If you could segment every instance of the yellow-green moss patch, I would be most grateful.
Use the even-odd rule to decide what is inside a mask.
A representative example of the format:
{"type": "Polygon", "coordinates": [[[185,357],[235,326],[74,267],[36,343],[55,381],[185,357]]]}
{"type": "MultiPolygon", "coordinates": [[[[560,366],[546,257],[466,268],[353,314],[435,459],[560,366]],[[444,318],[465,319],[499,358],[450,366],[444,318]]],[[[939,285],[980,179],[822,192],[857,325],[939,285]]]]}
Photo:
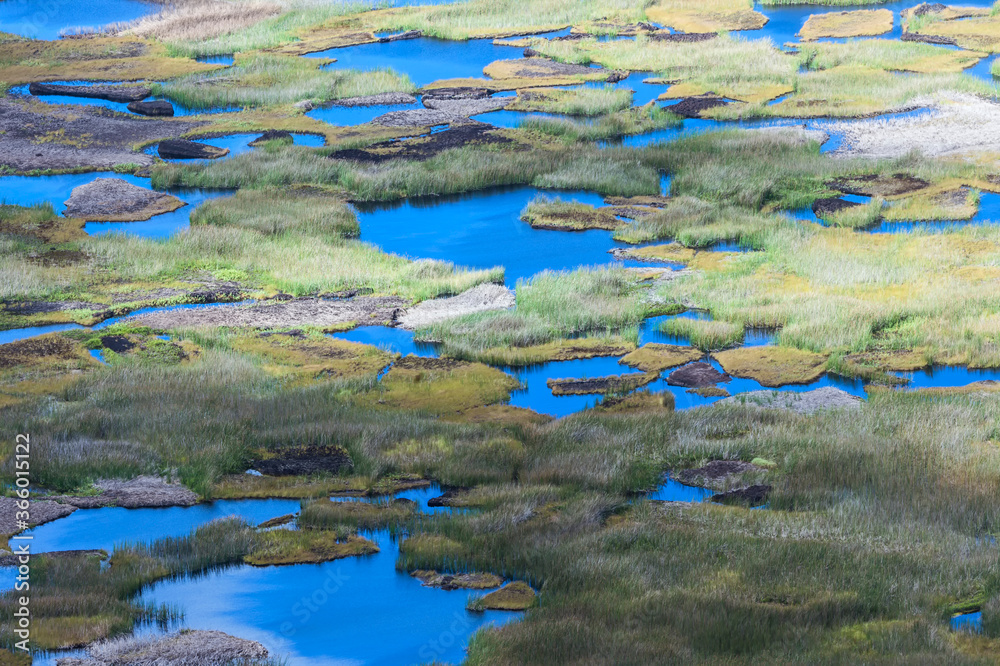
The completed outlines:
{"type": "Polygon", "coordinates": [[[83,231],[84,220],[59,216],[48,206],[37,206],[25,207],[14,205],[0,204],[0,234],[32,237],[46,243],[61,244],[86,238],[87,234],[83,231]]]}
{"type": "Polygon", "coordinates": [[[798,35],[807,41],[823,38],[839,38],[880,35],[892,30],[894,17],[893,12],[887,9],[877,10],[859,10],[834,13],[812,14],[806,21],[798,35]]]}
{"type": "Polygon", "coordinates": [[[715,353],[714,356],[729,374],[739,377],[752,379],[767,387],[777,387],[790,384],[808,384],[822,376],[826,368],[827,355],[815,353],[787,347],[760,346],[756,347],[744,347],[715,353]]]}
{"type": "Polygon", "coordinates": [[[641,261],[655,261],[687,264],[695,257],[696,251],[685,247],[679,243],[672,243],[646,246],[637,248],[624,248],[615,252],[616,257],[641,261]]]}
{"type": "Polygon", "coordinates": [[[764,15],[753,10],[751,5],[742,0],[659,0],[653,5],[645,9],[647,20],[688,33],[713,33],[723,31],[753,30],[762,28],[767,22],[768,18],[764,15]]]}
{"type": "Polygon", "coordinates": [[[466,573],[452,574],[442,573],[432,570],[415,570],[409,574],[420,580],[425,586],[442,588],[447,590],[460,589],[467,589],[482,590],[500,587],[503,583],[503,579],[495,574],[487,573],[466,573]]]}
{"type": "Polygon", "coordinates": [[[626,375],[618,375],[590,378],[556,379],[547,379],[547,385],[555,396],[566,395],[607,394],[626,393],[652,382],[657,378],[657,373],[637,373],[626,375]]]}
{"type": "Polygon", "coordinates": [[[289,530],[284,529],[268,531],[260,535],[260,543],[251,554],[243,557],[247,563],[256,566],[283,565],[305,563],[319,563],[352,556],[365,555],[379,552],[379,548],[375,543],[356,535],[340,536],[337,532],[322,530],[289,530]]]}
{"type": "Polygon", "coordinates": [[[360,377],[374,375],[386,368],[396,356],[374,346],[350,342],[328,337],[321,334],[294,330],[236,337],[231,343],[234,349],[260,357],[266,370],[273,375],[300,381],[320,379],[360,377]]]}
{"type": "Polygon", "coordinates": [[[419,410],[439,414],[451,413],[503,401],[509,399],[510,392],[519,387],[519,382],[509,375],[486,365],[446,359],[438,359],[407,356],[396,363],[381,381],[378,388],[358,398],[359,403],[376,406],[419,410]]]}
{"type": "Polygon", "coordinates": [[[704,355],[702,351],[690,346],[681,346],[657,343],[649,343],[621,358],[620,363],[636,368],[645,372],[660,372],[666,369],[682,365],[699,359],[704,355]]]}
{"type": "Polygon", "coordinates": [[[544,199],[530,203],[521,215],[521,219],[536,229],[553,230],[578,231],[592,229],[615,230],[624,224],[615,214],[611,208],[599,208],[583,203],[544,199]]]}
{"type": "Polygon", "coordinates": [[[549,362],[585,359],[598,357],[619,356],[635,350],[635,343],[618,336],[609,337],[587,337],[556,340],[548,343],[526,347],[515,347],[491,348],[477,354],[477,358],[490,365],[513,366],[523,366],[549,362]]]}
{"type": "Polygon", "coordinates": [[[688,389],[686,392],[705,398],[716,397],[729,397],[730,393],[724,388],[713,386],[708,387],[704,387],[688,389]]]}
{"type": "Polygon", "coordinates": [[[675,407],[675,400],[673,395],[670,391],[654,392],[643,390],[620,397],[606,397],[594,407],[595,410],[606,413],[619,414],[646,413],[660,413],[673,411],[675,407]]]}
{"type": "Polygon", "coordinates": [[[537,603],[537,593],[526,583],[519,580],[508,584],[502,588],[471,601],[469,605],[470,610],[478,611],[493,610],[522,611],[534,607],[537,603]]]}

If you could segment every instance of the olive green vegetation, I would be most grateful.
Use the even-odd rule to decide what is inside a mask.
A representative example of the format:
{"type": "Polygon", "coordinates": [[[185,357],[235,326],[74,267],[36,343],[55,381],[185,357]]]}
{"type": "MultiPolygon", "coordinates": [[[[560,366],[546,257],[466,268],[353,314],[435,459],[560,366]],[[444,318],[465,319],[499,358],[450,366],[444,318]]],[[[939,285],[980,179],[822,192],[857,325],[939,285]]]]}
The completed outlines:
{"type": "Polygon", "coordinates": [[[371,70],[363,72],[353,70],[321,68],[326,62],[320,59],[306,58],[268,53],[245,53],[237,55],[233,66],[221,70],[182,77],[154,86],[154,94],[160,94],[189,108],[204,109],[216,107],[256,107],[289,104],[303,100],[320,103],[335,99],[389,92],[412,92],[416,88],[406,76],[401,76],[390,70],[371,70]]]}
{"type": "Polygon", "coordinates": [[[632,92],[626,89],[618,88],[611,85],[606,85],[599,87],[582,87],[575,89],[552,89],[538,88],[519,91],[515,101],[506,109],[520,111],[532,111],[581,116],[597,116],[627,109],[632,105],[632,92]]]}
{"type": "MultiPolygon", "coordinates": [[[[13,327],[48,321],[74,321],[91,324],[96,317],[125,312],[144,306],[199,300],[197,283],[222,281],[237,284],[244,295],[266,295],[280,292],[305,295],[361,288],[420,300],[442,294],[455,294],[483,282],[500,280],[502,269],[467,271],[445,262],[416,262],[383,252],[354,238],[358,233],[357,221],[341,196],[313,188],[272,188],[242,190],[230,197],[207,202],[192,213],[192,228],[159,242],[121,233],[56,242],[68,237],[57,227],[21,231],[0,221],[0,242],[6,250],[0,259],[0,274],[5,278],[0,296],[20,300],[69,300],[89,304],[77,309],[22,315],[16,310],[0,312],[3,327],[13,327]],[[54,257],[52,262],[38,261],[38,255],[54,257]],[[160,287],[174,292],[163,295],[160,287]]],[[[52,218],[54,226],[61,223],[60,218],[52,218]]]]}

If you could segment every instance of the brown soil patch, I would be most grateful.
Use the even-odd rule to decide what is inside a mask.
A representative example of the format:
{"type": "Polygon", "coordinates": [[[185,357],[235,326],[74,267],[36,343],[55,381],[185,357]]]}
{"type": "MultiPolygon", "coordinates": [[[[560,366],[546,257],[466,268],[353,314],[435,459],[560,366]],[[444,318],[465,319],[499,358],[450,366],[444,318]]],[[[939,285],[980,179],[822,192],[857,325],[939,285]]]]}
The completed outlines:
{"type": "Polygon", "coordinates": [[[885,197],[901,195],[931,186],[929,182],[908,174],[898,173],[891,176],[882,176],[874,174],[837,178],[830,181],[825,185],[846,194],[866,196],[878,196],[885,197]]]}
{"type": "Polygon", "coordinates": [[[714,367],[708,363],[702,362],[696,362],[687,365],[671,373],[667,379],[667,383],[671,385],[692,388],[708,387],[723,382],[727,382],[731,380],[730,374],[720,372],[714,367]]]}
{"type": "Polygon", "coordinates": [[[497,132],[497,128],[483,123],[469,123],[452,127],[448,130],[413,139],[387,141],[374,144],[365,149],[352,149],[337,151],[329,156],[335,159],[346,159],[365,163],[376,164],[395,159],[422,161],[429,159],[446,150],[471,145],[483,146],[488,145],[510,145],[516,142],[497,132]]]}
{"type": "Polygon", "coordinates": [[[281,449],[278,456],[252,461],[250,467],[268,476],[288,476],[307,475],[319,473],[338,474],[341,470],[353,468],[353,463],[347,451],[339,446],[311,446],[294,449],[281,449]]]}
{"type": "Polygon", "coordinates": [[[667,110],[682,117],[691,118],[696,118],[701,117],[701,113],[706,110],[728,104],[726,100],[713,94],[705,94],[685,98],[676,104],[664,107],[667,110]]]}

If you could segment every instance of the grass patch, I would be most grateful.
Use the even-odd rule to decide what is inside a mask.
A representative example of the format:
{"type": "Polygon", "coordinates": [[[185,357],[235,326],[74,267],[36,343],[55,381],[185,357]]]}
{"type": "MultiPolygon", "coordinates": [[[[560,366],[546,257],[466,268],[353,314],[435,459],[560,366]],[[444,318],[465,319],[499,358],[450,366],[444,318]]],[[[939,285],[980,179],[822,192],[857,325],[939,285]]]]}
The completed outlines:
{"type": "Polygon", "coordinates": [[[368,555],[379,551],[378,545],[367,539],[353,534],[342,535],[336,531],[330,531],[274,529],[259,535],[259,543],[251,554],[244,556],[244,561],[254,566],[286,565],[293,564],[326,562],[347,557],[368,555]]]}
{"type": "Polygon", "coordinates": [[[889,10],[859,10],[836,13],[811,14],[799,32],[799,36],[808,41],[812,41],[822,38],[841,38],[878,35],[891,31],[893,26],[894,14],[889,10]]]}
{"type": "Polygon", "coordinates": [[[861,66],[889,71],[904,71],[920,73],[959,73],[974,64],[985,55],[975,51],[951,49],[926,43],[883,39],[853,40],[848,43],[826,43],[804,44],[800,46],[798,57],[801,65],[811,70],[826,70],[841,66],[861,66]]]}
{"type": "Polygon", "coordinates": [[[632,94],[629,90],[607,85],[599,87],[581,87],[569,90],[537,88],[519,91],[515,102],[507,107],[508,110],[534,112],[554,113],[577,116],[599,116],[624,110],[632,105],[632,94]]]}
{"type": "Polygon", "coordinates": [[[714,355],[726,372],[734,376],[753,379],[765,387],[776,387],[791,384],[809,384],[820,378],[826,370],[827,355],[781,347],[761,346],[759,347],[746,347],[719,352],[714,355]]]}
{"type": "Polygon", "coordinates": [[[530,224],[533,228],[572,231],[580,231],[588,229],[597,229],[614,230],[623,224],[615,215],[611,208],[596,208],[587,204],[542,196],[531,201],[521,214],[521,220],[530,224]]]}
{"type": "Polygon", "coordinates": [[[221,107],[261,107],[281,105],[304,100],[320,103],[335,99],[385,92],[401,91],[412,92],[415,88],[408,78],[384,69],[360,72],[354,70],[324,69],[325,61],[270,53],[246,53],[237,55],[234,65],[219,71],[179,78],[156,86],[154,91],[190,108],[207,109],[221,107]]]}

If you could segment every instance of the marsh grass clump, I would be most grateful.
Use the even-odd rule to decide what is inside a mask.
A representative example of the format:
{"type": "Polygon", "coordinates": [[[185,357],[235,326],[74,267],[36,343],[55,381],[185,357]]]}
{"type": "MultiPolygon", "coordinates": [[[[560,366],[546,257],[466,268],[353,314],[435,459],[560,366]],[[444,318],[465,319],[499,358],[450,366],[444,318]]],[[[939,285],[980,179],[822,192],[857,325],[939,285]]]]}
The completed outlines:
{"type": "Polygon", "coordinates": [[[237,55],[234,65],[219,71],[185,77],[154,86],[154,94],[161,94],[189,108],[262,107],[293,103],[304,100],[320,103],[335,99],[387,92],[412,92],[415,88],[408,78],[386,69],[362,71],[321,68],[324,62],[299,57],[257,52],[237,55]]]}
{"type": "MultiPolygon", "coordinates": [[[[257,547],[257,536],[249,526],[237,519],[222,519],[200,527],[187,536],[167,538],[155,542],[119,546],[114,553],[111,566],[103,567],[99,558],[85,556],[61,558],[33,557],[32,576],[33,625],[38,630],[33,633],[33,647],[46,650],[75,647],[131,631],[136,622],[165,622],[176,615],[167,607],[140,604],[134,597],[153,581],[169,577],[202,573],[210,568],[235,564],[257,547]]],[[[12,588],[0,596],[0,606],[12,618],[18,595],[12,588]]],[[[15,639],[10,625],[0,628],[0,644],[13,647],[15,639]]]]}
{"type": "Polygon", "coordinates": [[[660,325],[660,331],[665,334],[689,341],[691,345],[702,351],[713,351],[723,349],[738,344],[743,340],[744,328],[729,321],[696,319],[680,317],[665,320],[660,325]]]}
{"type": "Polygon", "coordinates": [[[408,503],[396,503],[384,501],[367,502],[363,501],[335,501],[325,498],[304,503],[302,510],[296,522],[303,529],[343,530],[343,526],[351,526],[357,529],[382,529],[392,526],[404,525],[416,516],[416,509],[408,503]]]}
{"type": "Polygon", "coordinates": [[[430,327],[417,333],[421,338],[444,341],[445,352],[465,358],[476,358],[487,350],[505,347],[530,347],[585,333],[618,333],[628,338],[653,307],[642,300],[647,288],[637,282],[633,276],[624,270],[592,268],[566,272],[542,272],[528,281],[519,281],[516,290],[516,307],[513,311],[491,312],[459,317],[430,327]]]}
{"type": "Polygon", "coordinates": [[[632,102],[632,91],[608,85],[603,85],[598,87],[584,86],[569,90],[537,88],[519,91],[515,102],[507,107],[508,110],[553,113],[575,116],[600,116],[621,111],[630,107],[632,102]]]}
{"type": "Polygon", "coordinates": [[[540,196],[532,200],[521,213],[521,219],[535,228],[574,231],[590,229],[598,229],[613,230],[622,225],[611,208],[598,208],[575,201],[564,201],[557,197],[540,196]]]}
{"type": "Polygon", "coordinates": [[[320,530],[303,530],[277,529],[264,532],[258,536],[259,543],[255,547],[252,553],[243,557],[246,562],[254,566],[285,565],[305,563],[320,563],[348,557],[371,554],[379,551],[378,546],[371,541],[352,533],[346,533],[340,528],[320,530]]]}
{"type": "Polygon", "coordinates": [[[520,124],[520,128],[573,142],[588,142],[609,140],[631,135],[643,134],[657,130],[680,126],[682,121],[678,116],[653,104],[628,108],[602,115],[591,121],[583,121],[570,118],[530,118],[520,124]]]}
{"type": "Polygon", "coordinates": [[[337,238],[356,237],[360,234],[359,225],[354,215],[342,200],[331,193],[315,188],[283,188],[241,189],[232,196],[207,201],[192,212],[191,223],[252,229],[266,235],[276,236],[289,232],[312,236],[337,238]]]}
{"type": "Polygon", "coordinates": [[[960,72],[975,63],[985,55],[976,51],[957,50],[920,42],[879,39],[854,40],[849,43],[814,43],[801,45],[798,56],[801,65],[811,70],[827,70],[846,65],[857,65],[890,71],[906,71],[922,73],[949,72],[960,72]]]}

